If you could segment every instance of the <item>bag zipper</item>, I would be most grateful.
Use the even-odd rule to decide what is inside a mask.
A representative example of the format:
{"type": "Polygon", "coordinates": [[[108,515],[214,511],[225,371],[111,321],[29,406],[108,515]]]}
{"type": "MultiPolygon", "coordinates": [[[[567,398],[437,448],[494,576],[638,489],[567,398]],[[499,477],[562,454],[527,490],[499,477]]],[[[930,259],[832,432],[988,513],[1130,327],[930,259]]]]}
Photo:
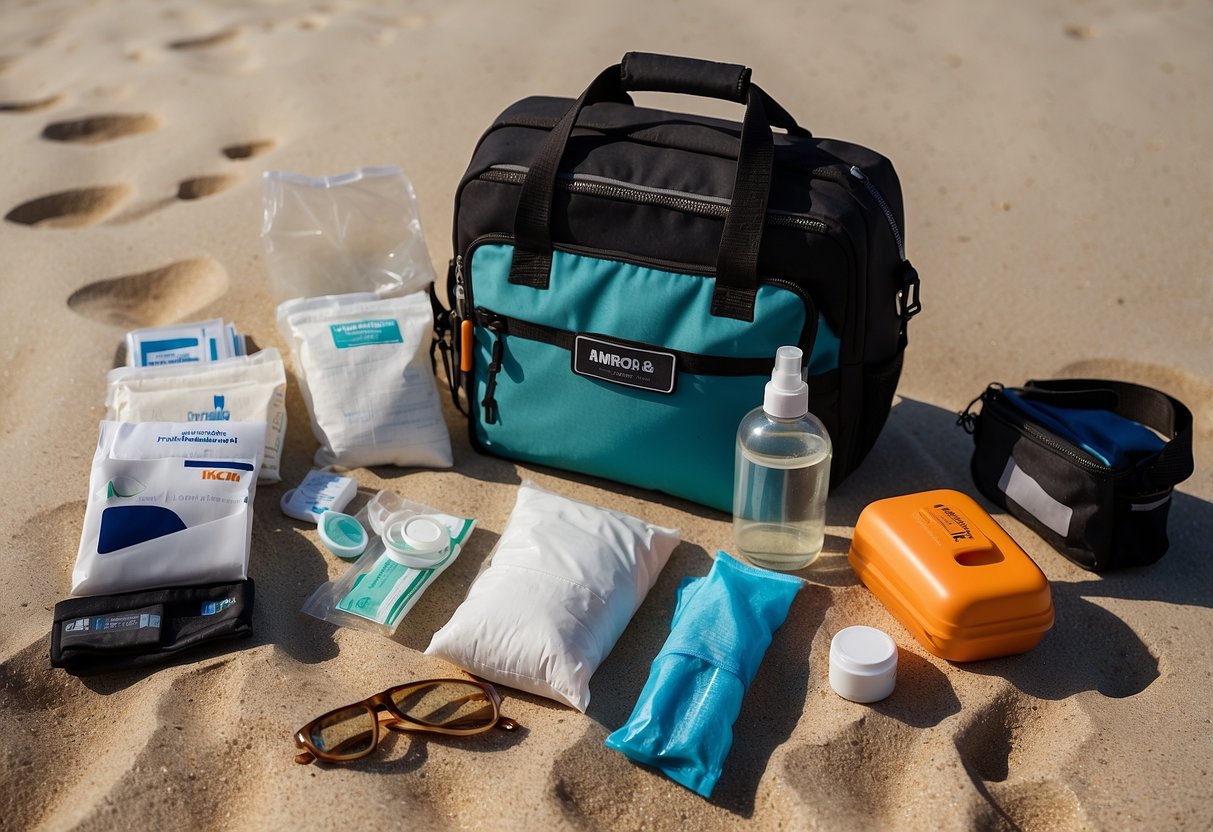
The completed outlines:
{"type": "MultiPolygon", "coordinates": [[[[714,276],[715,272],[713,268],[700,265],[683,263],[636,255],[594,249],[589,247],[561,243],[552,245],[554,250],[665,271],[709,277],[714,276]]],[[[800,336],[798,345],[808,353],[816,340],[819,312],[815,302],[806,289],[793,281],[781,278],[759,278],[758,285],[770,285],[790,291],[800,299],[806,311],[805,324],[800,336]]],[[[456,307],[462,302],[465,311],[460,316],[465,320],[468,312],[475,309],[470,283],[466,279],[462,256],[456,256],[456,307]]],[[[479,245],[492,243],[515,244],[512,235],[501,233],[490,233],[477,238],[468,245],[468,258],[479,245]]]]}
{"type": "MultiPolygon", "coordinates": [[[[557,178],[557,187],[568,192],[596,196],[628,202],[657,205],[688,213],[722,219],[728,215],[730,200],[668,189],[651,187],[595,175],[561,172],[557,178]]],[[[765,219],[768,225],[827,233],[829,228],[825,222],[800,213],[769,210],[765,219]]],[[[524,166],[501,164],[492,166],[477,176],[480,180],[522,185],[530,168],[524,166]]]]}
{"type": "Polygon", "coordinates": [[[890,227],[896,243],[900,260],[906,261],[904,242],[892,210],[875,185],[858,166],[852,165],[849,170],[851,175],[863,183],[867,190],[884,214],[890,227]]]}
{"type": "MultiPolygon", "coordinates": [[[[487,369],[485,396],[481,403],[486,424],[495,424],[498,405],[495,400],[497,377],[502,368],[505,335],[547,344],[572,352],[578,333],[503,315],[482,307],[472,310],[472,321],[492,333],[491,359],[487,369]]],[[[767,376],[774,364],[774,358],[753,358],[707,355],[682,351],[663,346],[631,341],[612,337],[612,339],[626,346],[655,350],[672,354],[675,360],[675,366],[679,371],[702,375],[737,376],[767,376]],[[728,366],[728,369],[704,369],[703,364],[718,361],[728,366]]]]}
{"type": "Polygon", "coordinates": [[[1001,384],[991,384],[978,398],[973,400],[958,417],[957,424],[971,434],[976,428],[979,415],[972,412],[973,406],[980,401],[983,405],[980,417],[990,415],[1009,427],[1019,431],[1043,446],[1071,460],[1080,466],[1093,472],[1105,475],[1121,476],[1132,473],[1132,469],[1125,471],[1118,471],[1095,460],[1079,449],[1047,434],[1029,422],[1010,407],[999,404],[1000,394],[1004,388],[1001,384]]]}

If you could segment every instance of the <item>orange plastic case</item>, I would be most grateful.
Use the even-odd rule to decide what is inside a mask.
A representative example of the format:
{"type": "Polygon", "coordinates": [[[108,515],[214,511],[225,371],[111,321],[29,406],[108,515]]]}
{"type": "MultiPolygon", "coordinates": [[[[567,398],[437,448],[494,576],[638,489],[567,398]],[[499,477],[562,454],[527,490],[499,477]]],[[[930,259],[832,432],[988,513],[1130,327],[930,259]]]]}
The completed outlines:
{"type": "Polygon", "coordinates": [[[1022,653],[1034,647],[1053,624],[1054,613],[1048,581],[1036,564],[974,499],[954,490],[935,490],[881,500],[867,505],[857,521],[848,560],[862,581],[929,652],[947,660],[961,662],[1022,653]]]}

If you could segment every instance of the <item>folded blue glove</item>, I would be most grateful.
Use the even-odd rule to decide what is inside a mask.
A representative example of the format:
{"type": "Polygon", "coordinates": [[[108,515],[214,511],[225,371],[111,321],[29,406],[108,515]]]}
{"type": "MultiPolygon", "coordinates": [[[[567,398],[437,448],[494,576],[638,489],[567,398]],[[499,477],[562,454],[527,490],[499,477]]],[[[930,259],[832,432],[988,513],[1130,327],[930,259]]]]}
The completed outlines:
{"type": "Polygon", "coordinates": [[[605,744],[636,761],[659,768],[672,779],[705,797],[710,797],[732,743],[732,726],[740,712],[742,701],[776,629],[783,623],[795,595],[804,584],[800,578],[747,566],[720,551],[707,577],[686,579],[680,586],[669,638],[651,666],[650,675],[627,723],[607,737],[605,744]]]}

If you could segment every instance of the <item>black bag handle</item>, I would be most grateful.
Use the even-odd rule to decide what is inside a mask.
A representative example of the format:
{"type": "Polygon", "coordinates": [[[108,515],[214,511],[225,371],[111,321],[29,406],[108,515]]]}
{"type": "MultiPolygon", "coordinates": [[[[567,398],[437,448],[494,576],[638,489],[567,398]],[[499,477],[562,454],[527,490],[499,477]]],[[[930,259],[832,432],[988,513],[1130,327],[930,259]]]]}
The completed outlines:
{"type": "Polygon", "coordinates": [[[596,77],[551,131],[532,162],[521,191],[514,226],[515,247],[508,281],[545,290],[549,283],[552,255],[551,232],[551,210],[558,170],[571,132],[584,106],[601,101],[631,102],[627,90],[685,93],[745,103],[736,177],[728,214],[725,219],[716,266],[716,280],[711,309],[713,315],[752,321],[757,287],[757,262],[770,187],[773,154],[772,123],[798,135],[808,135],[789,114],[750,81],[750,70],[744,66],[645,53],[627,53],[621,63],[608,68],[596,77]]]}
{"type": "Polygon", "coordinates": [[[1138,470],[1145,485],[1155,490],[1171,488],[1190,477],[1194,470],[1192,450],[1192,414],[1182,402],[1156,389],[1126,382],[1094,379],[1062,379],[1058,380],[1029,380],[1024,389],[1047,394],[1066,394],[1067,406],[1106,409],[1160,432],[1169,440],[1155,458],[1138,470]],[[1107,397],[1109,392],[1115,395],[1115,404],[1109,407],[1107,397]]]}

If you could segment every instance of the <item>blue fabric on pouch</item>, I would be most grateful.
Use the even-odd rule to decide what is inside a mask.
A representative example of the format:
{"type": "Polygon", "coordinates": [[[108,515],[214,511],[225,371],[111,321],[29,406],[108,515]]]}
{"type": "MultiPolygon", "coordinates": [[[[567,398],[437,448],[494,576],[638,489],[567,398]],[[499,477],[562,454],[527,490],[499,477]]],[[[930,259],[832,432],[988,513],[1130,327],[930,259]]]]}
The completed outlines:
{"type": "Polygon", "coordinates": [[[1165,446],[1165,441],[1149,429],[1135,421],[1107,410],[1099,410],[1061,407],[1022,397],[1010,390],[1004,390],[1001,394],[1024,414],[1061,437],[1082,448],[1111,468],[1120,468],[1154,456],[1165,446]]]}
{"type": "MultiPolygon", "coordinates": [[[[748,411],[761,403],[769,375],[705,375],[679,371],[672,394],[615,384],[573,373],[569,349],[510,334],[503,339],[501,371],[495,381],[496,420],[492,424],[472,416],[477,442],[492,453],[518,460],[573,470],[674,494],[728,512],[732,510],[733,468],[737,426],[748,411]]],[[[755,318],[763,325],[710,315],[714,283],[700,276],[556,250],[547,291],[507,281],[514,248],[502,243],[478,243],[470,256],[469,276],[475,308],[569,333],[596,333],[707,357],[751,359],[773,357],[779,347],[792,342],[805,326],[806,307],[800,296],[781,285],[762,283],[757,289],[755,318]]],[[[495,338],[485,326],[475,326],[472,414],[486,398],[495,338]]],[[[809,361],[809,374],[838,371],[840,342],[820,315],[809,361]]]]}
{"type": "Polygon", "coordinates": [[[605,744],[636,761],[659,768],[672,779],[703,796],[710,797],[732,744],[732,727],[740,712],[742,701],[776,630],[784,621],[796,594],[805,583],[800,578],[747,566],[720,551],[707,577],[685,579],[680,587],[669,638],[652,664],[649,676],[628,721],[605,739],[605,744]]]}

